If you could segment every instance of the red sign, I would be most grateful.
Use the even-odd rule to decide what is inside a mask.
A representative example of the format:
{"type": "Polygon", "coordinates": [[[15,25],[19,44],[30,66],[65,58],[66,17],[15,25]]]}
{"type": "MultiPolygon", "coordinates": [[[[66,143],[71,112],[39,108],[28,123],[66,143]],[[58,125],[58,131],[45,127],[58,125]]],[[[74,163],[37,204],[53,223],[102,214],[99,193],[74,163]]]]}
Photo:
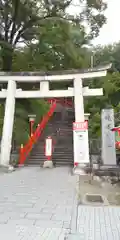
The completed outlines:
{"type": "Polygon", "coordinates": [[[73,122],[73,130],[87,130],[88,128],[88,121],[83,121],[85,122],[73,122]]]}

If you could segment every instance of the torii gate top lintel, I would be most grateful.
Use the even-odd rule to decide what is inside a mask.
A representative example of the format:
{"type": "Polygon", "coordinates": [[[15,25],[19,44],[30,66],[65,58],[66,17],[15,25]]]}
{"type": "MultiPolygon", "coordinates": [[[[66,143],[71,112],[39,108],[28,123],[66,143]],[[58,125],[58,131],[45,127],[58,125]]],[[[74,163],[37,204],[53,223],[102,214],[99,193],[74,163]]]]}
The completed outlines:
{"type": "Polygon", "coordinates": [[[29,72],[0,72],[0,82],[6,82],[11,79],[12,79],[18,82],[30,82],[49,81],[70,81],[78,77],[82,79],[98,77],[106,76],[107,70],[111,68],[111,64],[107,64],[109,65],[98,66],[94,68],[82,69],[76,69],[57,71],[51,71],[43,72],[45,71],[29,72]]]}

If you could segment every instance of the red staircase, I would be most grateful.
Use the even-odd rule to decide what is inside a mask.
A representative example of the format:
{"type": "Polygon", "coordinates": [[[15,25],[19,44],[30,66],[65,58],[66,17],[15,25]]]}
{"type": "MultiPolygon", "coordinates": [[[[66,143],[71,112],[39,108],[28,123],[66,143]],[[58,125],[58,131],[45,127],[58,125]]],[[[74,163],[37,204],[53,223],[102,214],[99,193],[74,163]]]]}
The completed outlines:
{"type": "Polygon", "coordinates": [[[45,115],[40,123],[36,129],[34,133],[29,139],[28,143],[21,147],[19,161],[19,165],[23,165],[28,157],[30,153],[33,148],[34,144],[37,142],[40,137],[42,132],[49,120],[53,114],[56,107],[56,101],[55,99],[52,99],[48,101],[51,103],[50,109],[46,115],[45,115]]]}

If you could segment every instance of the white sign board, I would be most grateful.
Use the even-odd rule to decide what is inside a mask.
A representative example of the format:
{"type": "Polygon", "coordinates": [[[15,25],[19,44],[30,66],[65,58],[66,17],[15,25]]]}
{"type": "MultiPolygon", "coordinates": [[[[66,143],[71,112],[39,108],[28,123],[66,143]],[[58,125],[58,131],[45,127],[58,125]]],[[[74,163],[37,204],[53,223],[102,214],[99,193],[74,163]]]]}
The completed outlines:
{"type": "Polygon", "coordinates": [[[52,155],[52,138],[48,137],[46,140],[45,145],[45,156],[47,157],[51,157],[52,155]]]}
{"type": "Polygon", "coordinates": [[[102,112],[101,116],[102,130],[102,156],[103,164],[108,165],[116,165],[116,157],[115,140],[115,133],[110,129],[114,128],[114,110],[112,109],[103,109],[102,112]]]}
{"type": "Polygon", "coordinates": [[[73,132],[74,148],[74,165],[80,164],[89,163],[89,152],[88,135],[88,121],[84,121],[86,122],[74,122],[73,125],[73,132]]]}

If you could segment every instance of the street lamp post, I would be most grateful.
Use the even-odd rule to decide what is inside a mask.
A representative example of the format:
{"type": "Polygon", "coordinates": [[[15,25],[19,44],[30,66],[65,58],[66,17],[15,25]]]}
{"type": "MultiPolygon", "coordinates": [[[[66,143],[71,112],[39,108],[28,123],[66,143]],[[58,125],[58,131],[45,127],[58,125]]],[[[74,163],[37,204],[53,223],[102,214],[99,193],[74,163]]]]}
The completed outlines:
{"type": "Polygon", "coordinates": [[[36,115],[31,114],[29,115],[28,115],[30,127],[30,138],[33,134],[33,126],[35,121],[36,115]]]}
{"type": "Polygon", "coordinates": [[[93,68],[94,66],[94,62],[95,52],[93,48],[93,45],[92,44],[86,45],[88,44],[85,44],[81,47],[87,49],[90,54],[91,52],[90,59],[90,68],[93,68]]]}
{"type": "MultiPolygon", "coordinates": [[[[94,55],[93,54],[91,55],[91,68],[93,68],[94,67],[94,55]]],[[[93,52],[92,52],[93,53],[93,52]]]]}

